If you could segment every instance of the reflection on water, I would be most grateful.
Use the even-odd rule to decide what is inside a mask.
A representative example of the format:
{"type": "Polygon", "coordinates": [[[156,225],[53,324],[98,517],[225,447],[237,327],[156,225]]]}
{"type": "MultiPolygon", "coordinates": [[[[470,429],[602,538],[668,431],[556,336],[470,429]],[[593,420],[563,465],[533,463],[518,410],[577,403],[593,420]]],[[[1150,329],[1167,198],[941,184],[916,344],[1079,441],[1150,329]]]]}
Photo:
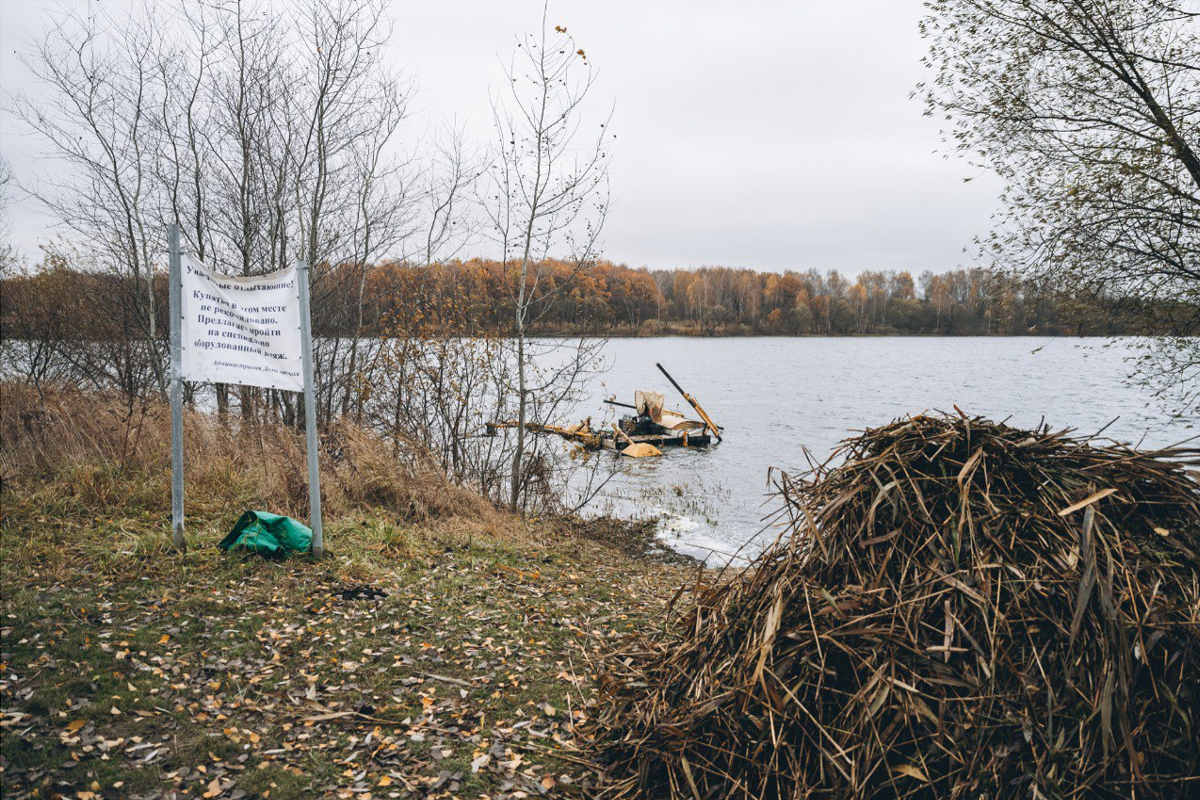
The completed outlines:
{"type": "Polygon", "coordinates": [[[667,395],[667,407],[695,416],[655,367],[661,361],[686,390],[695,396],[726,432],[725,441],[706,450],[668,450],[663,458],[628,460],[590,507],[592,512],[662,516],[661,537],[678,549],[693,555],[724,557],[744,547],[752,553],[772,531],[763,532],[764,520],[774,509],[766,482],[770,466],[796,472],[806,468],[805,447],[823,461],[837,442],[859,430],[927,409],[962,410],[1025,427],[1034,427],[1044,418],[1051,426],[1093,433],[1112,421],[1104,436],[1152,447],[1172,444],[1198,433],[1200,419],[1168,417],[1142,389],[1125,385],[1124,347],[1103,348],[1104,339],[873,337],[805,338],[680,338],[611,340],[604,353],[610,367],[591,397],[577,408],[572,418],[612,419],[614,410],[600,401],[609,395],[630,403],[636,389],[657,389],[667,395]]]}

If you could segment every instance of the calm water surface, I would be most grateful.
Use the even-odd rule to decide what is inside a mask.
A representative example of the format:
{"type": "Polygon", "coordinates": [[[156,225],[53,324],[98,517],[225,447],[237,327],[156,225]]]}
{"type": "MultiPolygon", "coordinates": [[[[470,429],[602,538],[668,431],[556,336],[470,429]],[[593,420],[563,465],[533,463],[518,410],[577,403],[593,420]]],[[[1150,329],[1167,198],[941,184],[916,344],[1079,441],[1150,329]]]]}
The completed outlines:
{"type": "Polygon", "coordinates": [[[1171,417],[1142,389],[1125,384],[1124,345],[1106,347],[1104,339],[1026,338],[840,338],[613,339],[604,350],[609,368],[577,414],[600,420],[609,408],[599,401],[615,393],[620,401],[632,402],[635,389],[655,389],[667,395],[667,407],[695,416],[654,365],[660,361],[725,430],[723,443],[704,450],[669,449],[663,458],[622,459],[621,468],[590,508],[595,512],[659,515],[661,537],[682,552],[719,561],[738,551],[753,552],[773,532],[764,530],[764,517],[776,507],[768,498],[768,468],[803,471],[806,448],[823,461],[838,441],[867,426],[878,426],[903,415],[935,409],[952,411],[955,404],[966,412],[1033,428],[1043,419],[1052,426],[1091,434],[1112,422],[1103,436],[1153,447],[1172,444],[1200,433],[1200,419],[1171,417]]]}

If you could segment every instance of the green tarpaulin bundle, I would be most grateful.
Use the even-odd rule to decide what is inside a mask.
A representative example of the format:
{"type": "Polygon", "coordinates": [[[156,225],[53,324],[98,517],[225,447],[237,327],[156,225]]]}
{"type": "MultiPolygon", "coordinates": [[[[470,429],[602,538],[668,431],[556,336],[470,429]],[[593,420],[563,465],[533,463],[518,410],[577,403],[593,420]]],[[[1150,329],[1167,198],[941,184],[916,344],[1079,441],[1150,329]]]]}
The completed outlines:
{"type": "Polygon", "coordinates": [[[310,528],[288,517],[261,511],[248,511],[239,518],[230,533],[217,545],[225,551],[242,548],[261,555],[283,557],[290,553],[306,553],[310,551],[313,533],[310,528]]]}

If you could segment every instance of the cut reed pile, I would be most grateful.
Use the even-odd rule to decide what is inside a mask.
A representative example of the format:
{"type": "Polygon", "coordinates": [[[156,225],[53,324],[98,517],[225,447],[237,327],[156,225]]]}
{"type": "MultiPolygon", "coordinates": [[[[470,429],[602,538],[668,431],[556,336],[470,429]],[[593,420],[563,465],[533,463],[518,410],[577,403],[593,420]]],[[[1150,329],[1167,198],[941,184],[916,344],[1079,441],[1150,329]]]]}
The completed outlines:
{"type": "Polygon", "coordinates": [[[602,679],[610,691],[592,726],[600,759],[609,764],[608,796],[708,798],[933,798],[1197,797],[1200,789],[1200,484],[1189,470],[1200,451],[1179,449],[1149,453],[1075,439],[1046,429],[1025,431],[966,416],[927,415],[904,419],[846,441],[830,461],[803,477],[777,477],[787,532],[747,570],[697,591],[697,604],[681,616],[675,642],[638,643],[613,656],[602,679]]]}

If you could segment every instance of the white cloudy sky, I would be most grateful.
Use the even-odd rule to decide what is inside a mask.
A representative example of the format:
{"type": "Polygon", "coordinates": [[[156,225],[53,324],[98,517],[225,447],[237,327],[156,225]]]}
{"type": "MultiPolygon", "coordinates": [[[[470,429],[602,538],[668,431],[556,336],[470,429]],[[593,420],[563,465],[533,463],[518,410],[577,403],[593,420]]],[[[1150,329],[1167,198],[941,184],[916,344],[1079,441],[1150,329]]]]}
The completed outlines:
{"type": "MultiPolygon", "coordinates": [[[[717,264],[768,269],[949,269],[968,261],[961,248],[986,229],[999,184],[956,158],[943,158],[936,124],[908,94],[924,75],[919,60],[926,48],[917,31],[923,6],[916,0],[551,0],[550,23],[567,25],[599,72],[594,102],[615,106],[614,130],[619,137],[611,173],[613,204],[604,237],[606,256],[635,266],[688,267],[717,264]]],[[[414,138],[453,118],[484,140],[490,119],[489,92],[502,81],[496,54],[510,52],[514,35],[540,24],[542,0],[395,0],[392,57],[419,80],[418,112],[404,132],[414,138]]],[[[15,53],[42,29],[48,9],[60,4],[43,0],[0,0],[0,83],[5,97],[0,119],[0,150],[20,177],[53,168],[7,110],[9,97],[30,85],[15,53]]],[[[28,252],[53,233],[52,222],[31,199],[14,198],[10,206],[15,242],[28,252]]],[[[119,4],[125,0],[64,0],[68,4],[119,4]]]]}

